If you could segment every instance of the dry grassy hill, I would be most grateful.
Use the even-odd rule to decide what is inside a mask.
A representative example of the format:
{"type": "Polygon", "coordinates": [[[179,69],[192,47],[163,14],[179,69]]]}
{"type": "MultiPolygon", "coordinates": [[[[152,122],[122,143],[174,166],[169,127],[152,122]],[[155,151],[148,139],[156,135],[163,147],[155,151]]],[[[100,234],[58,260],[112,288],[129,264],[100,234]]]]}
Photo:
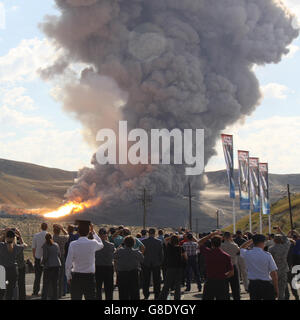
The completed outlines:
{"type": "MultiPolygon", "coordinates": [[[[289,198],[285,197],[272,204],[271,209],[271,220],[272,226],[279,226],[283,231],[287,233],[291,228],[289,210],[289,206],[288,199],[289,198]]],[[[300,193],[292,195],[291,200],[293,220],[294,227],[299,231],[300,229],[300,193]]],[[[243,218],[237,222],[237,229],[244,231],[249,230],[249,217],[248,215],[243,218]]],[[[253,231],[259,232],[259,214],[257,213],[252,215],[252,227],[253,231]]],[[[269,233],[268,220],[268,216],[263,216],[263,233],[269,233]]],[[[232,226],[225,229],[232,232],[233,228],[232,226]]],[[[276,232],[273,229],[272,232],[276,232]]]]}
{"type": "Polygon", "coordinates": [[[9,205],[24,208],[37,208],[42,207],[55,208],[60,204],[66,191],[73,183],[76,173],[74,172],[69,172],[58,169],[49,168],[22,162],[11,161],[0,159],[0,205],[9,205]]]}

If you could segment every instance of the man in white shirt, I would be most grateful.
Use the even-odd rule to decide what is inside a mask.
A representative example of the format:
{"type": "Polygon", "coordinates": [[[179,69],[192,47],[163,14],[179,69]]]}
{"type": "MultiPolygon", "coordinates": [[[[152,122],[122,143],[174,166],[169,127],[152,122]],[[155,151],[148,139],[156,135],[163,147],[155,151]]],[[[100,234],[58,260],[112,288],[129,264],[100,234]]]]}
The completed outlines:
{"type": "Polygon", "coordinates": [[[78,221],[78,232],[80,236],[78,240],[71,242],[69,248],[65,266],[66,270],[66,275],[68,282],[71,286],[71,300],[82,300],[83,295],[86,300],[94,300],[96,296],[95,279],[95,252],[102,249],[104,246],[101,240],[94,231],[92,226],[89,221],[78,221]],[[92,234],[94,239],[88,239],[89,230],[92,234]]]}
{"type": "Polygon", "coordinates": [[[255,234],[252,239],[243,244],[240,248],[240,254],[245,260],[246,266],[248,271],[249,287],[250,300],[275,300],[276,297],[278,297],[278,278],[277,271],[278,269],[274,260],[272,256],[269,252],[264,251],[265,243],[266,239],[264,235],[255,234]],[[254,245],[253,249],[249,250],[245,250],[253,243],[254,245]]]}
{"type": "Polygon", "coordinates": [[[45,241],[45,237],[47,233],[47,229],[48,227],[46,223],[42,223],[41,225],[41,229],[42,231],[38,233],[33,236],[32,249],[34,261],[35,277],[32,296],[38,296],[40,289],[40,283],[42,275],[43,269],[41,265],[41,261],[43,252],[42,246],[44,245],[45,241]]]}

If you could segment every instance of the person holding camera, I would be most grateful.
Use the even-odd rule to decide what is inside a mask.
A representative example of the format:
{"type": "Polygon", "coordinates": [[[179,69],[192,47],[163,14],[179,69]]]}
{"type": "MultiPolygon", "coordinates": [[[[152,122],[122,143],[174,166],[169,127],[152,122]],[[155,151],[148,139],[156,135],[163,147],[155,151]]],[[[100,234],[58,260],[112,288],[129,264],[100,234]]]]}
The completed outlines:
{"type": "MultiPolygon", "coordinates": [[[[6,229],[4,233],[4,242],[0,242],[0,266],[3,266],[5,268],[6,280],[7,284],[6,289],[0,291],[0,300],[6,299],[7,300],[12,300],[18,277],[18,262],[22,258],[24,247],[21,245],[16,244],[16,234],[14,230],[10,229],[6,229]]],[[[21,242],[23,242],[22,238],[20,233],[18,232],[19,237],[21,242]]]]}

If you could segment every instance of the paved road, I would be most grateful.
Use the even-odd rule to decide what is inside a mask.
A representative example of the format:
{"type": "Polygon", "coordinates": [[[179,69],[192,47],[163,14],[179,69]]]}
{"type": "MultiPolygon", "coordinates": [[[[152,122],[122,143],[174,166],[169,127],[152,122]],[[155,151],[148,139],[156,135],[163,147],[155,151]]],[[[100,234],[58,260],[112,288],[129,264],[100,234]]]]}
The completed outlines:
{"type": "MultiPolygon", "coordinates": [[[[182,288],[182,300],[201,300],[202,298],[202,292],[198,292],[197,286],[196,284],[192,284],[191,290],[189,293],[185,292],[184,293],[184,288],[182,288]]],[[[37,297],[33,298],[30,296],[32,292],[34,278],[34,274],[27,274],[26,277],[26,290],[28,298],[34,300],[38,300],[41,299],[37,297]]],[[[249,299],[249,295],[244,291],[243,285],[241,285],[242,293],[241,291],[241,296],[242,300],[246,300],[249,299]]],[[[116,288],[114,291],[114,300],[118,300],[118,291],[116,288]]],[[[70,300],[70,296],[68,293],[65,298],[64,296],[61,300],[70,300]]],[[[154,300],[154,296],[152,292],[151,292],[150,296],[150,300],[154,300]]],[[[170,299],[173,299],[173,294],[171,294],[170,299]]],[[[143,298],[143,295],[141,290],[141,298],[143,298]]]]}

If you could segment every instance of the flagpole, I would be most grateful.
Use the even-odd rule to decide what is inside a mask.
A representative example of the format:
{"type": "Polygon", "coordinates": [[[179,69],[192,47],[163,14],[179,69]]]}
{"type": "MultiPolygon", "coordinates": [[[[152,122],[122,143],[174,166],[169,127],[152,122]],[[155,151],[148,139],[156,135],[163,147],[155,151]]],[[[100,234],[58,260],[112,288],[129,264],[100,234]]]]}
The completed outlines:
{"type": "Polygon", "coordinates": [[[260,234],[262,234],[262,206],[260,206],[260,234]]]}
{"type": "Polygon", "coordinates": [[[270,212],[268,216],[269,224],[269,234],[271,234],[271,216],[270,212]]]}
{"type": "Polygon", "coordinates": [[[235,198],[233,198],[233,232],[235,235],[236,231],[236,219],[235,204],[235,198]]]}
{"type": "Polygon", "coordinates": [[[251,208],[250,206],[249,215],[249,230],[251,234],[252,232],[252,215],[251,208]]]}

